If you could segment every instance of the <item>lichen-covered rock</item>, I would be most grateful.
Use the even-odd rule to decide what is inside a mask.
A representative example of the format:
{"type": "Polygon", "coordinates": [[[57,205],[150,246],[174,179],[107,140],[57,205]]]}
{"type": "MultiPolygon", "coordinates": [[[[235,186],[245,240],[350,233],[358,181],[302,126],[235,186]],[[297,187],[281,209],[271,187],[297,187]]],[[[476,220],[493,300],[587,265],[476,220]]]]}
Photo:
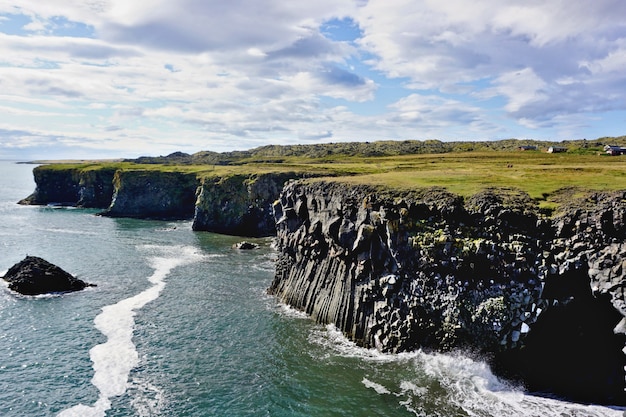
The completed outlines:
{"type": "Polygon", "coordinates": [[[440,189],[399,192],[383,191],[367,187],[324,182],[304,183],[290,183],[274,206],[279,252],[276,275],[268,291],[322,323],[332,323],[361,345],[395,353],[420,348],[443,350],[459,348],[487,355],[498,373],[520,379],[532,390],[551,392],[579,400],[626,404],[624,367],[625,319],[624,303],[625,270],[621,255],[626,237],[624,223],[625,195],[587,194],[586,205],[572,201],[556,219],[543,218],[536,204],[527,195],[513,190],[486,190],[466,200],[440,189]]]}
{"type": "Polygon", "coordinates": [[[365,187],[353,187],[330,183],[318,183],[311,185],[294,184],[287,187],[276,207],[279,246],[282,252],[275,280],[270,290],[294,305],[311,313],[317,320],[334,323],[365,346],[374,346],[385,351],[401,351],[424,347],[450,349],[463,344],[486,350],[517,345],[522,322],[532,322],[537,317],[531,306],[541,293],[541,284],[532,273],[543,250],[537,245],[542,230],[533,228],[533,236],[508,235],[502,212],[511,218],[522,216],[526,222],[531,213],[519,213],[512,208],[486,213],[465,210],[462,199],[443,190],[435,189],[401,195],[387,194],[365,187]],[[496,305],[506,306],[506,310],[495,314],[496,305]],[[310,280],[310,290],[304,291],[302,285],[310,280]],[[516,319],[526,313],[523,321],[516,319]]]}
{"type": "Polygon", "coordinates": [[[13,266],[8,270],[3,279],[7,281],[10,289],[24,295],[36,295],[54,293],[78,291],[86,287],[91,285],[73,276],[59,267],[41,258],[33,256],[27,256],[26,258],[13,266]]]}
{"type": "Polygon", "coordinates": [[[275,234],[275,226],[271,208],[272,204],[278,197],[286,181],[303,176],[295,173],[269,173],[271,174],[235,175],[220,177],[208,177],[204,178],[200,187],[194,217],[192,228],[197,231],[208,231],[233,235],[254,237],[269,236],[275,234]]]}

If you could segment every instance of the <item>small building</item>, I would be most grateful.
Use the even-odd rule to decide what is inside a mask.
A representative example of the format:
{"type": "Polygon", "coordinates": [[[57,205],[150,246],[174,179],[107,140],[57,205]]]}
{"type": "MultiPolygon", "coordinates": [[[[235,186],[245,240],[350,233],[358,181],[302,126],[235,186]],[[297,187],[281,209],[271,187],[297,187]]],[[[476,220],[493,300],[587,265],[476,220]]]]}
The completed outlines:
{"type": "Polygon", "coordinates": [[[549,147],[547,152],[550,153],[562,153],[567,152],[568,149],[565,147],[564,147],[553,146],[549,147]]]}
{"type": "Polygon", "coordinates": [[[532,145],[523,145],[518,147],[518,150],[523,151],[532,151],[537,150],[537,147],[532,145]]]}
{"type": "Polygon", "coordinates": [[[617,146],[613,145],[605,145],[604,148],[605,152],[609,155],[615,156],[618,155],[626,155],[626,148],[624,147],[617,146]]]}

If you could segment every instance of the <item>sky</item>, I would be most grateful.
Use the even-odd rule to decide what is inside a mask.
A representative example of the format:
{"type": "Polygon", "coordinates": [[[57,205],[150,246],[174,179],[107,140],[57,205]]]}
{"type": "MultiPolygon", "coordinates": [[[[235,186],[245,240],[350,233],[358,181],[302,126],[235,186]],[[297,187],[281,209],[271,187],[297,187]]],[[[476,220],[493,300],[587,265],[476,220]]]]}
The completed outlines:
{"type": "Polygon", "coordinates": [[[313,1],[289,0],[0,0],[0,159],[133,157],[183,152],[243,150],[269,144],[306,144],[352,141],[435,139],[446,141],[517,139],[562,140],[626,135],[626,1],[618,0],[571,1],[567,0],[319,0],[313,1]]]}

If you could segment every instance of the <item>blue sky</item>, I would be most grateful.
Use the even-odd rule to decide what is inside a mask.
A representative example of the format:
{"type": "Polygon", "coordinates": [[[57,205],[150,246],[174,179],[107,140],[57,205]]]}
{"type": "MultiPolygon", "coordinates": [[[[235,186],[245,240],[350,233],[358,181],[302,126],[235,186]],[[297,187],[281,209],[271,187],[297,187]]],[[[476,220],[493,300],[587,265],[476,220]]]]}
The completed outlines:
{"type": "Polygon", "coordinates": [[[626,135],[626,2],[620,0],[572,1],[441,0],[318,0],[314,2],[267,0],[145,0],[133,3],[127,0],[0,0],[0,159],[128,157],[208,150],[219,151],[247,149],[267,144],[289,144],[391,139],[492,140],[509,138],[559,140],[626,135]]]}

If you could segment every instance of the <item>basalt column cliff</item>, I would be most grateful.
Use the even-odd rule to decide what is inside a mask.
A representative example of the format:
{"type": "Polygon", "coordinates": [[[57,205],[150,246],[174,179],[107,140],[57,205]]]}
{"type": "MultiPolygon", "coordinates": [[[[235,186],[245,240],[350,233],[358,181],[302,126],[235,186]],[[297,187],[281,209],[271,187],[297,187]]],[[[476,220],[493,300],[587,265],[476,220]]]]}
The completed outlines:
{"type": "Polygon", "coordinates": [[[572,199],[553,217],[542,216],[534,202],[524,194],[508,190],[487,190],[465,200],[441,189],[431,189],[405,193],[376,190],[372,188],[320,182],[294,182],[288,185],[274,206],[280,255],[275,278],[269,291],[287,303],[310,314],[317,322],[332,323],[360,345],[394,353],[421,348],[440,350],[462,349],[487,357],[498,373],[522,381],[531,391],[552,393],[576,400],[626,405],[624,372],[626,332],[624,289],[626,238],[626,192],[582,195],[572,199]]]}

